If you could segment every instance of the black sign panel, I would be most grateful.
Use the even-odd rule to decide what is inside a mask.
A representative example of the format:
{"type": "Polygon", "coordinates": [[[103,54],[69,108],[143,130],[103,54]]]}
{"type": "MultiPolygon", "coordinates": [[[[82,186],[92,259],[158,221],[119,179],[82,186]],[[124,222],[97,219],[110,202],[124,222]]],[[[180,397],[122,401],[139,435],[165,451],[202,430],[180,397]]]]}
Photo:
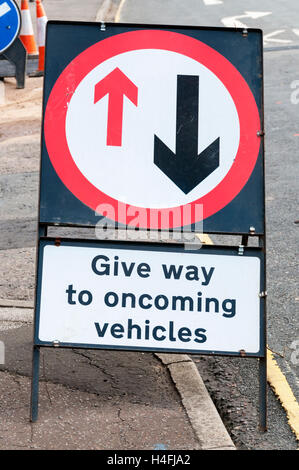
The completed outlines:
{"type": "Polygon", "coordinates": [[[260,30],[249,29],[245,35],[241,29],[161,26],[59,22],[49,21],[47,29],[43,116],[41,182],[40,191],[40,222],[49,224],[95,226],[103,216],[113,226],[128,226],[149,229],[180,229],[184,228],[212,233],[248,233],[253,226],[256,234],[264,234],[263,107],[262,35],[260,30]]]}

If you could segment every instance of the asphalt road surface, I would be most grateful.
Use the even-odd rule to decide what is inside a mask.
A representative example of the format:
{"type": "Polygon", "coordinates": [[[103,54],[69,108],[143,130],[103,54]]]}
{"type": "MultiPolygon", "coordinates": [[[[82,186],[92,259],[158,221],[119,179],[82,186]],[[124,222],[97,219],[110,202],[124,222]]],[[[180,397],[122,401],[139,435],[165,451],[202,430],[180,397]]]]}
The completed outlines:
{"type": "Polygon", "coordinates": [[[298,7],[296,0],[278,0],[274,2],[270,0],[250,0],[246,2],[242,2],[235,0],[183,0],[152,0],[144,2],[137,0],[124,0],[119,17],[120,21],[130,21],[138,23],[208,26],[244,27],[258,27],[263,29],[265,46],[268,48],[273,47],[292,47],[299,44],[298,7]]]}
{"type": "MultiPolygon", "coordinates": [[[[298,225],[297,198],[299,135],[299,93],[295,93],[299,85],[299,3],[294,0],[261,1],[251,0],[244,2],[232,0],[124,0],[118,12],[117,21],[125,22],[192,25],[258,27],[264,31],[264,82],[265,90],[267,262],[268,304],[268,346],[277,353],[275,357],[298,400],[299,394],[299,339],[297,306],[299,297],[296,288],[297,267],[296,260],[296,246],[298,225]]],[[[5,118],[0,113],[0,163],[1,167],[0,184],[0,259],[2,270],[0,276],[1,298],[32,300],[34,289],[35,232],[36,228],[40,120],[41,79],[33,78],[24,90],[16,97],[13,81],[10,80],[7,92],[8,104],[5,118]],[[19,100],[17,115],[14,110],[16,99],[19,100]],[[23,281],[24,277],[29,279],[25,286],[23,281]]],[[[242,449],[296,449],[296,439],[289,426],[285,412],[269,388],[268,433],[258,432],[257,398],[258,394],[257,365],[255,360],[244,359],[196,357],[195,360],[210,392],[237,446],[242,449]]],[[[94,20],[103,1],[91,0],[85,2],[44,0],[47,15],[49,19],[67,19],[89,21],[94,20]]],[[[112,14],[117,11],[118,1],[110,3],[112,14]]]]}

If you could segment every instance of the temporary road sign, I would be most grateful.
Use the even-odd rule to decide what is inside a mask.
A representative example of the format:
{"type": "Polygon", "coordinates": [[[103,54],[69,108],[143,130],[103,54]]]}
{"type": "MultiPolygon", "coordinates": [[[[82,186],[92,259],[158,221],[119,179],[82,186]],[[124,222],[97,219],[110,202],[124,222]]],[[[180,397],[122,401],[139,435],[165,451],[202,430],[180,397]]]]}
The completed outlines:
{"type": "Polygon", "coordinates": [[[21,24],[21,18],[19,9],[15,1],[11,0],[0,0],[0,53],[4,52],[14,41],[16,38],[18,36],[21,24]]]}
{"type": "Polygon", "coordinates": [[[38,236],[38,261],[34,334],[31,417],[34,422],[37,418],[40,347],[50,346],[180,352],[259,357],[261,428],[265,430],[266,372],[264,234],[263,111],[262,35],[260,30],[242,29],[178,27],[63,22],[49,22],[47,27],[38,236]],[[246,247],[248,236],[243,236],[241,247],[203,246],[198,252],[175,243],[158,244],[95,242],[89,240],[51,239],[46,234],[50,224],[95,227],[100,219],[95,211],[112,223],[150,229],[198,229],[197,223],[204,219],[204,232],[259,235],[259,248],[246,247]]]}
{"type": "Polygon", "coordinates": [[[188,251],[181,247],[166,247],[127,243],[100,243],[64,240],[58,246],[55,240],[42,240],[40,244],[39,267],[39,282],[37,294],[37,317],[35,337],[35,344],[47,346],[105,348],[141,350],[181,351],[215,353],[240,355],[243,350],[248,355],[259,356],[263,354],[262,313],[264,300],[260,295],[262,283],[263,257],[261,249],[249,249],[240,257],[237,250],[231,247],[203,247],[200,252],[188,251]]]}
{"type": "MultiPolygon", "coordinates": [[[[47,41],[49,50],[45,73],[49,80],[45,93],[43,158],[48,161],[43,165],[41,188],[41,221],[93,225],[97,208],[112,208],[107,217],[121,224],[130,225],[139,213],[145,213],[145,218],[139,217],[137,225],[142,228],[176,228],[185,225],[194,225],[203,218],[206,231],[248,232],[250,226],[255,226],[257,232],[263,233],[263,159],[261,109],[261,71],[259,57],[244,76],[239,49],[235,51],[236,58],[230,56],[219,39],[225,37],[238,47],[247,48],[247,54],[259,54],[260,33],[252,32],[253,41],[245,41],[240,31],[217,29],[217,47],[209,46],[211,31],[198,28],[187,29],[158,27],[108,26],[101,40],[94,41],[94,30],[88,47],[82,45],[79,54],[75,50],[67,64],[58,62],[57,73],[53,72],[50,48],[65,25],[50,22],[47,41]],[[166,218],[170,211],[177,210],[182,214],[188,206],[191,216],[185,221],[166,218]],[[202,216],[195,210],[200,204],[204,210],[202,216]],[[68,191],[73,196],[62,195],[61,191],[68,191]],[[69,208],[63,203],[69,199],[69,208]],[[56,203],[57,213],[52,214],[56,203]],[[258,91],[253,89],[259,83],[258,91]]],[[[60,51],[55,48],[55,62],[60,51]]]]}

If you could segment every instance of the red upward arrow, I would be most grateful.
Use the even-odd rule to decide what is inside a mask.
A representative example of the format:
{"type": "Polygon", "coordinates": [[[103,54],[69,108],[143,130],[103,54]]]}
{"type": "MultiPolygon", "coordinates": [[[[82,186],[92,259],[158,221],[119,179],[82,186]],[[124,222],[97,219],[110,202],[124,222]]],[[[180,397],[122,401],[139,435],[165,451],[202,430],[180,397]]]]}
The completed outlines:
{"type": "Polygon", "coordinates": [[[107,128],[107,145],[112,146],[121,146],[122,144],[123,105],[124,94],[137,107],[138,89],[135,85],[119,68],[116,68],[103,79],[95,85],[94,99],[94,103],[96,103],[100,100],[107,94],[109,94],[107,128]]]}

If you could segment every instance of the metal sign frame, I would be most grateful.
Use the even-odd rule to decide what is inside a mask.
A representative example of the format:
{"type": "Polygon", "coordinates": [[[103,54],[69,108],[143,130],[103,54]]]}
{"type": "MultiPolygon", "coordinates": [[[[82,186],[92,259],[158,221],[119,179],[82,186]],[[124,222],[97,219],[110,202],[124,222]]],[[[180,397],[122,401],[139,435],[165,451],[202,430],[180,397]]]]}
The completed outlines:
{"type": "MultiPolygon", "coordinates": [[[[206,40],[211,48],[220,43],[224,56],[234,62],[231,57],[233,50],[230,43],[221,39],[224,34],[236,37],[235,48],[240,57],[244,58],[245,45],[258,56],[260,77],[251,77],[251,64],[243,60],[242,65],[246,70],[241,72],[255,89],[254,95],[258,103],[261,124],[260,135],[261,143],[258,161],[250,178],[242,191],[226,208],[222,209],[218,225],[214,223],[213,216],[204,222],[204,233],[227,235],[241,235],[241,244],[236,246],[202,246],[203,252],[216,253],[233,253],[249,257],[253,253],[257,253],[262,262],[260,296],[261,314],[260,318],[261,346],[258,355],[248,355],[242,351],[235,353],[215,354],[211,351],[210,355],[225,355],[244,358],[253,357],[259,360],[259,374],[260,430],[267,430],[267,388],[266,365],[266,265],[265,218],[264,159],[263,73],[262,46],[262,31],[254,29],[198,27],[96,23],[64,22],[49,22],[47,29],[47,41],[49,37],[49,32],[54,25],[64,30],[66,35],[64,42],[58,34],[54,37],[57,47],[53,46],[54,62],[52,62],[51,39],[46,46],[46,62],[44,82],[43,113],[44,114],[49,96],[57,78],[71,61],[81,52],[92,45],[95,41],[119,34],[125,31],[146,28],[152,30],[163,28],[206,40]],[[241,196],[249,201],[248,210],[240,210],[239,200],[241,196]],[[249,239],[257,235],[259,243],[258,248],[248,247],[249,239]],[[73,42],[72,27],[78,27],[80,31],[73,42]],[[92,30],[93,39],[88,37],[87,30],[92,30]],[[259,202],[251,198],[258,193],[259,202]],[[234,223],[239,219],[242,225],[234,223]],[[57,58],[57,50],[62,54],[57,58]],[[73,50],[70,44],[78,49],[73,50]]],[[[43,344],[37,336],[41,279],[42,252],[41,247],[48,243],[69,243],[82,245],[96,242],[92,240],[84,240],[68,238],[60,239],[48,237],[48,228],[52,226],[67,227],[95,227],[99,220],[89,208],[81,203],[63,184],[56,174],[48,156],[42,126],[41,167],[38,224],[35,312],[33,346],[31,402],[31,421],[37,421],[38,415],[40,348],[56,347],[56,344],[43,344]]],[[[183,245],[150,243],[146,244],[147,250],[171,250],[180,252],[184,249],[183,245]]],[[[98,245],[128,246],[127,242],[106,242],[100,241],[98,245]]],[[[128,242],[137,249],[145,246],[144,242],[128,242]]],[[[59,347],[75,347],[82,348],[82,345],[58,344],[59,347]]],[[[84,345],[86,347],[99,349],[97,345],[84,345]]],[[[198,231],[195,225],[189,227],[191,231],[198,231]]],[[[120,224],[115,229],[127,228],[120,224]]],[[[181,348],[179,351],[169,350],[173,353],[181,353],[181,348]]],[[[199,354],[209,354],[205,350],[199,354]]],[[[194,353],[186,350],[188,354],[194,353]]]]}
{"type": "Polygon", "coordinates": [[[56,347],[65,348],[119,350],[153,352],[198,354],[214,356],[224,356],[248,358],[257,358],[259,362],[260,404],[260,426],[261,430],[266,430],[266,388],[267,384],[266,373],[266,293],[265,252],[263,246],[257,247],[245,247],[241,244],[239,247],[210,245],[203,245],[199,251],[189,250],[182,244],[177,244],[167,245],[160,243],[129,242],[84,240],[80,239],[60,238],[47,237],[45,231],[43,235],[39,237],[37,256],[37,278],[35,302],[34,330],[33,345],[33,358],[31,404],[31,421],[37,421],[38,413],[39,375],[40,348],[56,347]],[[84,344],[42,341],[38,338],[40,307],[43,258],[43,248],[48,245],[65,246],[85,246],[117,248],[127,248],[152,252],[153,251],[180,253],[206,254],[237,256],[251,256],[258,257],[261,263],[260,268],[260,345],[258,353],[247,353],[243,349],[238,352],[226,351],[189,350],[188,348],[173,349],[167,348],[155,348],[120,346],[110,346],[95,344],[84,344]]]}

